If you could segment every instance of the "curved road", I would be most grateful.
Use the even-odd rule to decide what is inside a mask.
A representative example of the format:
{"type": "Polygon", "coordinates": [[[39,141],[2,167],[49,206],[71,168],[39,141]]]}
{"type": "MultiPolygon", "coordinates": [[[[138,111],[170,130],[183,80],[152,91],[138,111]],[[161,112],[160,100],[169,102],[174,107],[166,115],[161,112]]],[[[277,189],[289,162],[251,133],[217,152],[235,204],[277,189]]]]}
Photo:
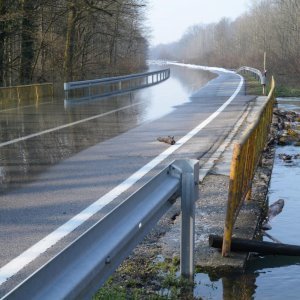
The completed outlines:
{"type": "Polygon", "coordinates": [[[197,76],[191,81],[184,81],[186,90],[182,92],[182,83],[178,83],[179,77],[188,72],[194,75],[200,71],[177,65],[170,79],[156,86],[125,96],[126,100],[121,97],[114,97],[115,101],[104,100],[102,103],[103,111],[97,110],[97,114],[91,117],[91,112],[95,111],[95,106],[99,107],[99,102],[84,106],[67,108],[61,113],[64,119],[69,118],[68,123],[75,126],[64,126],[59,122],[49,130],[49,126],[57,112],[48,111],[53,106],[46,103],[40,106],[47,110],[47,117],[40,121],[39,136],[35,136],[31,123],[42,114],[32,115],[32,119],[24,119],[28,124],[21,126],[14,124],[12,120],[22,119],[22,114],[11,109],[1,116],[1,134],[0,153],[10,158],[0,170],[2,193],[0,200],[0,298],[4,295],[96,222],[173,160],[181,158],[198,158],[201,166],[230,132],[251,99],[243,95],[243,79],[235,73],[213,70],[219,76],[199,89],[203,83],[197,76]],[[177,106],[173,109],[168,108],[157,115],[157,109],[141,109],[145,99],[151,93],[159,95],[158,108],[170,97],[165,91],[172,91],[174,99],[178,99],[177,106]],[[157,141],[157,136],[175,136],[177,143],[172,146],[157,141]],[[39,152],[31,149],[30,163],[26,163],[24,148],[39,147],[39,152]],[[6,118],[10,128],[8,137],[3,132],[6,118]],[[73,120],[74,114],[68,114],[69,109],[80,111],[73,120]],[[86,120],[81,122],[80,133],[77,125],[78,120],[86,120]],[[14,157],[21,163],[12,163],[14,157]],[[21,142],[24,147],[15,147],[21,142]],[[86,121],[90,125],[85,127],[86,121]],[[68,147],[72,143],[73,148],[68,147]]]}

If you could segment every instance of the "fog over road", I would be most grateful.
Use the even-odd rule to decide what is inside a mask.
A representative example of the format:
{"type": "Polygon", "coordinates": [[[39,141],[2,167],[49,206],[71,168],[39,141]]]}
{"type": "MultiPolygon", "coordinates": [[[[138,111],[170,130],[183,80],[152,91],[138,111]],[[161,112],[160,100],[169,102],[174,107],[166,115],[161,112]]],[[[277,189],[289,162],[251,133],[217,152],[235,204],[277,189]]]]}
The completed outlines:
{"type": "Polygon", "coordinates": [[[62,99],[14,109],[13,107],[0,111],[1,133],[0,148],[1,161],[0,170],[1,195],[0,200],[0,297],[10,290],[65,247],[122,201],[175,159],[188,158],[199,158],[200,168],[226,137],[243,112],[252,97],[244,96],[243,80],[240,76],[232,72],[213,71],[219,76],[206,83],[213,76],[205,74],[200,70],[172,64],[170,79],[158,85],[132,93],[64,108],[62,99]],[[176,144],[172,146],[157,141],[157,136],[175,136],[176,144]]]}

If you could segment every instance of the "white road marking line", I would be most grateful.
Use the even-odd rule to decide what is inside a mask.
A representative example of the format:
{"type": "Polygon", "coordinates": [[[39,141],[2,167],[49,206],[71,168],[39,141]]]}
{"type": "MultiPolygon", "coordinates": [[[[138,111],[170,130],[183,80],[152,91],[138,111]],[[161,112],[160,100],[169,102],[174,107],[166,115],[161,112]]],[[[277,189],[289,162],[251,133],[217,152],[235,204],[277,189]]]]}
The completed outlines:
{"type": "Polygon", "coordinates": [[[0,147],[2,147],[15,143],[22,141],[39,136],[48,133],[63,129],[69,127],[85,122],[117,112],[123,110],[136,106],[142,103],[143,102],[138,102],[133,104],[132,104],[113,110],[107,112],[83,119],[70,123],[66,124],[53,128],[48,129],[40,132],[35,133],[25,136],[12,140],[1,143],[0,142],[0,147]]]}
{"type": "Polygon", "coordinates": [[[215,160],[218,160],[232,141],[235,136],[243,123],[247,117],[249,113],[249,107],[242,115],[231,132],[229,133],[227,137],[224,141],[212,155],[210,159],[203,165],[199,171],[199,182],[202,182],[210,170],[217,164],[215,160]]]}
{"type": "Polygon", "coordinates": [[[239,74],[240,78],[240,82],[237,88],[231,97],[210,116],[196,127],[189,132],[176,143],[168,148],[120,184],[71,219],[44,238],[12,260],[0,269],[0,285],[2,284],[51,247],[64,237],[74,230],[99,211],[106,205],[116,198],[132,186],[145,175],[160,163],[182,146],[212,121],[230,104],[237,95],[241,89],[243,84],[243,79],[239,74]]]}

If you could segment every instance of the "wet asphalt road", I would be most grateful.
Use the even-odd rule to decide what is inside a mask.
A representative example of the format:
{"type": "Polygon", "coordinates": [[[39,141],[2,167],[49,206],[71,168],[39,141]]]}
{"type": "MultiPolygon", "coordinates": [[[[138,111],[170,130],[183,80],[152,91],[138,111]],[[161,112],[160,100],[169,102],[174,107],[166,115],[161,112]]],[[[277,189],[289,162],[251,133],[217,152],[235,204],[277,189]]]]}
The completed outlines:
{"type": "Polygon", "coordinates": [[[13,276],[8,275],[6,266],[10,263],[13,269],[18,262],[14,265],[13,260],[100,198],[105,195],[170,146],[157,141],[158,136],[174,135],[177,141],[216,111],[236,90],[241,80],[238,75],[231,73],[221,73],[202,88],[207,80],[202,72],[181,67],[172,67],[170,79],[156,86],[129,94],[64,108],[61,99],[26,107],[0,111],[1,132],[0,155],[1,162],[0,169],[1,196],[0,201],[0,284],[2,278],[4,282],[0,286],[0,297],[6,293],[71,242],[173,160],[180,158],[199,158],[201,166],[228,134],[251,99],[243,95],[243,89],[218,117],[133,185],[112,200],[75,229],[49,246],[17,272],[12,272],[13,276]],[[38,136],[30,138],[33,133],[43,133],[38,136]],[[93,120],[83,121],[92,116],[97,116],[93,120]],[[79,124],[71,125],[79,120],[84,120],[79,124]],[[59,128],[64,124],[72,124],[67,127],[59,128]],[[51,128],[51,132],[43,132],[51,128]]]}

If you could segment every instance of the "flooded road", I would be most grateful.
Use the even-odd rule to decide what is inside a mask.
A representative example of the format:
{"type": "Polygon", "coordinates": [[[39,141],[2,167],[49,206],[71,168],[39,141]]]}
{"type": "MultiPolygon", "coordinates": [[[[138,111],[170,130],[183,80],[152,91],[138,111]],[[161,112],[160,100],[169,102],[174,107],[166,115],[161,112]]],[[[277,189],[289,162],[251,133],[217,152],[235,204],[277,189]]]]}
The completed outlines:
{"type": "MultiPolygon", "coordinates": [[[[170,79],[155,86],[130,93],[65,107],[63,98],[49,99],[43,100],[37,103],[33,102],[24,104],[10,101],[1,101],[0,120],[0,193],[16,188],[25,183],[34,180],[35,176],[50,166],[96,144],[121,134],[141,124],[161,117],[172,111],[176,105],[180,105],[189,100],[189,96],[197,89],[206,84],[214,75],[204,71],[184,69],[172,65],[170,79]]],[[[149,70],[161,69],[161,66],[153,66],[149,70]]]]}
{"type": "MultiPolygon", "coordinates": [[[[3,126],[7,124],[10,129],[10,140],[3,136],[1,143],[9,156],[9,147],[19,155],[16,160],[13,154],[5,163],[2,174],[5,180],[7,171],[22,175],[26,179],[11,177],[14,182],[9,182],[1,197],[0,226],[0,297],[10,291],[26,278],[101,220],[174,160],[185,158],[200,158],[202,164],[229,133],[247,106],[249,99],[243,92],[243,81],[240,76],[230,72],[217,72],[218,76],[201,89],[201,84],[205,84],[200,71],[195,69],[190,72],[182,70],[191,76],[190,80],[174,76],[174,82],[178,81],[181,88],[175,87],[169,79],[160,84],[133,94],[127,94],[125,98],[116,97],[113,102],[107,102],[105,109],[103,100],[82,105],[66,107],[56,101],[37,106],[32,105],[31,110],[18,109],[7,123],[3,116],[3,126]],[[176,143],[172,146],[159,142],[157,137],[175,135],[176,143]],[[166,87],[155,101],[150,101],[149,93],[162,85],[166,87]],[[161,102],[170,97],[176,100],[167,106],[171,113],[164,109],[161,102]],[[159,104],[159,111],[148,110],[150,102],[159,104]],[[83,138],[90,146],[81,150],[83,138]],[[17,188],[23,181],[31,181],[17,188]],[[18,167],[22,162],[24,169],[18,167]],[[32,123],[39,123],[35,128],[32,123]],[[65,155],[66,159],[59,161],[65,155]]],[[[108,229],[107,236],[112,235],[108,229]]]]}
{"type": "MultiPolygon", "coordinates": [[[[62,98],[44,101],[37,104],[26,103],[24,107],[20,106],[16,107],[10,103],[8,108],[1,105],[0,118],[0,185],[2,194],[29,181],[33,181],[36,175],[41,173],[50,166],[83,150],[127,131],[141,124],[161,117],[172,111],[174,107],[189,101],[189,96],[205,84],[213,75],[197,70],[172,66],[171,78],[161,84],[132,93],[77,105],[64,107],[62,98]]],[[[197,274],[194,295],[199,298],[208,299],[281,299],[285,296],[289,299],[296,299],[300,292],[300,288],[298,284],[300,272],[300,258],[276,257],[255,257],[249,262],[247,271],[243,274],[233,274],[229,277],[217,278],[211,278],[206,274],[197,274]]],[[[298,197],[299,193],[300,160],[296,160],[291,164],[284,164],[277,156],[275,161],[269,195],[270,204],[282,197],[286,202],[283,212],[272,221],[273,230],[269,233],[284,243],[299,244],[300,221],[298,215],[300,206],[298,197]]],[[[281,108],[294,110],[300,112],[300,101],[296,99],[277,99],[281,108]]],[[[282,152],[298,154],[300,149],[289,146],[277,148],[277,155],[282,152]]]]}

